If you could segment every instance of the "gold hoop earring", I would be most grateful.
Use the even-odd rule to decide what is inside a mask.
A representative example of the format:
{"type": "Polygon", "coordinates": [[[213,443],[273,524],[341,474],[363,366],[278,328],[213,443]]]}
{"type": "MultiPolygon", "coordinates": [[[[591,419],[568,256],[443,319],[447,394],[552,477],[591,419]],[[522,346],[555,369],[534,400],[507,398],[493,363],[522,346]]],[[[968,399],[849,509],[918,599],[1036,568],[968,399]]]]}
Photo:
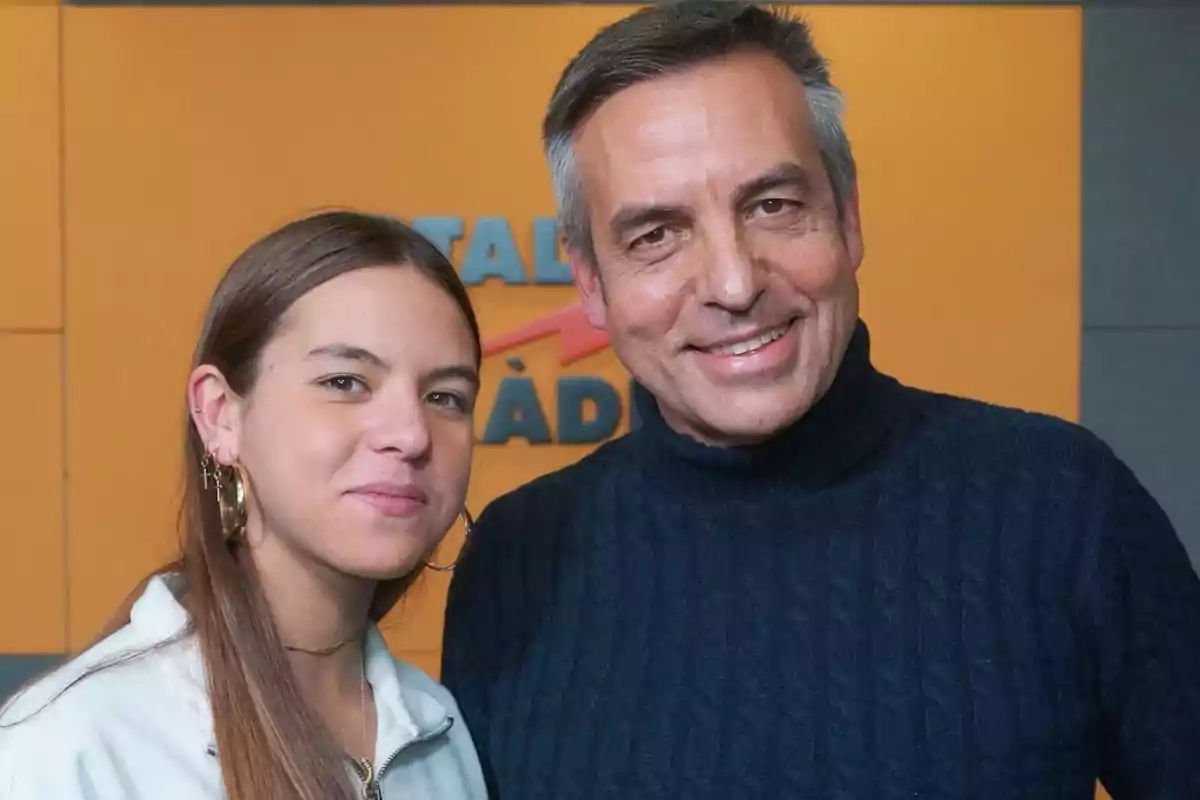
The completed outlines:
{"type": "Polygon", "coordinates": [[[247,517],[245,479],[239,466],[225,466],[218,461],[211,452],[206,454],[201,464],[204,488],[208,489],[211,481],[216,499],[224,537],[228,542],[244,535],[247,517]]]}
{"type": "Polygon", "coordinates": [[[429,569],[440,572],[453,572],[470,545],[474,520],[469,511],[464,507],[460,513],[460,516],[463,520],[465,528],[465,539],[464,544],[458,556],[454,561],[447,565],[440,565],[432,563],[427,560],[423,562],[424,566],[429,569]]]}

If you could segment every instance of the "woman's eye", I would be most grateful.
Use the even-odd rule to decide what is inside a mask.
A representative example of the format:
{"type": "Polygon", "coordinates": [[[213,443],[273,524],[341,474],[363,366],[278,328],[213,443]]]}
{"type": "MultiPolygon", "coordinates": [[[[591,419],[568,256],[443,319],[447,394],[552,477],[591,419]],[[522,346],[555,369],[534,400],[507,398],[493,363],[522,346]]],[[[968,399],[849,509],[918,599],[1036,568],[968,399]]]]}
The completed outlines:
{"type": "Polygon", "coordinates": [[[365,391],[366,387],[364,381],[356,376],[348,375],[335,375],[322,380],[321,384],[339,393],[352,393],[358,391],[365,391]]]}
{"type": "Polygon", "coordinates": [[[454,392],[444,391],[433,392],[429,396],[429,401],[435,405],[462,413],[468,413],[471,409],[470,401],[464,396],[454,392]]]}

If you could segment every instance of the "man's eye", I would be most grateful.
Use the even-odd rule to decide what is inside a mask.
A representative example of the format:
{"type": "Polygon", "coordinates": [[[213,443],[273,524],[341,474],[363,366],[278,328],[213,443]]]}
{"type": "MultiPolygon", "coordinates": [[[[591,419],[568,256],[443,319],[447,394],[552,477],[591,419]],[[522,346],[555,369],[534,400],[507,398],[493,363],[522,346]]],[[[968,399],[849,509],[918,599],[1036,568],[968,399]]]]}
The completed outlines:
{"type": "Polygon", "coordinates": [[[768,198],[758,202],[755,209],[759,213],[763,216],[769,217],[797,211],[802,207],[802,203],[792,200],[781,198],[768,198]]]}
{"type": "Polygon", "coordinates": [[[667,239],[669,231],[665,226],[660,226],[636,238],[631,245],[631,249],[646,247],[653,247],[665,243],[667,239]]]}

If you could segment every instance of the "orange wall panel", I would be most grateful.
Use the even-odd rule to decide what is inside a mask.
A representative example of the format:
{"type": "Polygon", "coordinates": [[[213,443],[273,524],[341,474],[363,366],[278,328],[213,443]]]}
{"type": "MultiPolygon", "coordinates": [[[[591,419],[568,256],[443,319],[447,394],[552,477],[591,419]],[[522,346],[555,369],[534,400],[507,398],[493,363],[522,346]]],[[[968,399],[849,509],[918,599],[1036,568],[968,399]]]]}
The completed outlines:
{"type": "Polygon", "coordinates": [[[4,458],[0,460],[0,506],[5,510],[0,546],[0,653],[55,653],[65,648],[65,610],[61,377],[61,336],[53,333],[14,334],[0,334],[0,364],[11,380],[9,389],[0,394],[0,442],[4,442],[4,458]]]}
{"type": "MultiPolygon", "coordinates": [[[[65,63],[68,281],[67,302],[71,642],[85,642],[138,577],[172,552],[184,375],[204,301],[224,266],[253,237],[297,214],[332,205],[349,205],[412,217],[448,215],[466,219],[468,241],[477,218],[498,215],[510,221],[523,259],[530,261],[532,221],[553,211],[538,140],[539,120],[560,67],[599,26],[629,10],[618,6],[492,7],[65,8],[65,63]]],[[[859,158],[867,260],[863,268],[864,304],[882,366],[922,385],[1075,417],[1078,376],[1079,13],[1077,9],[822,7],[805,10],[848,98],[848,125],[859,158]]],[[[516,441],[479,448],[469,499],[474,510],[509,488],[582,456],[591,446],[534,446],[516,441]]],[[[486,336],[501,333],[573,300],[571,288],[488,285],[472,288],[486,336]]],[[[446,576],[429,574],[387,628],[389,641],[406,653],[438,650],[446,576]]],[[[608,350],[564,368],[557,365],[558,341],[549,339],[516,350],[552,412],[554,380],[562,374],[601,375],[623,390],[628,378],[608,350]]],[[[500,356],[485,363],[480,430],[501,378],[513,374],[500,356]]],[[[452,561],[461,537],[456,532],[438,559],[452,561]]]]}
{"type": "Polygon", "coordinates": [[[848,89],[848,126],[862,167],[860,181],[866,254],[861,274],[865,317],[871,321],[878,363],[917,384],[1077,420],[1081,330],[1080,267],[1081,8],[956,7],[922,9],[879,7],[821,17],[816,31],[827,43],[835,74],[848,89]]]}
{"type": "Polygon", "coordinates": [[[59,10],[52,6],[0,6],[0,330],[60,329],[61,320],[59,77],[58,64],[59,10]]]}
{"type": "MultiPolygon", "coordinates": [[[[1081,312],[1079,298],[1081,12],[1079,8],[896,7],[844,8],[820,6],[804,10],[848,100],[847,122],[860,167],[860,191],[867,255],[861,274],[864,312],[872,327],[880,365],[917,384],[1077,419],[1081,312]]],[[[626,12],[591,9],[608,20],[626,12]]],[[[551,347],[535,363],[547,363],[551,347]]]]}

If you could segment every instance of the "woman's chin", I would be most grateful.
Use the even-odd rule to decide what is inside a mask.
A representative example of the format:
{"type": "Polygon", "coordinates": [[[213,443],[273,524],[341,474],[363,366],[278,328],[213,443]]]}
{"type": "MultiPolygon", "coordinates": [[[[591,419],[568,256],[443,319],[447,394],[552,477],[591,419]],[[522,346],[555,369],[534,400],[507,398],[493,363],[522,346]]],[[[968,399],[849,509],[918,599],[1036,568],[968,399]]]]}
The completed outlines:
{"type": "Polygon", "coordinates": [[[419,558],[414,560],[407,560],[403,562],[390,564],[376,562],[369,565],[356,565],[343,571],[357,578],[375,581],[392,581],[404,578],[416,571],[421,571],[422,563],[419,558]]]}
{"type": "Polygon", "coordinates": [[[404,552],[362,552],[351,554],[343,554],[339,557],[331,560],[331,566],[342,573],[362,580],[383,581],[399,580],[423,568],[423,552],[406,548],[404,552]]]}

